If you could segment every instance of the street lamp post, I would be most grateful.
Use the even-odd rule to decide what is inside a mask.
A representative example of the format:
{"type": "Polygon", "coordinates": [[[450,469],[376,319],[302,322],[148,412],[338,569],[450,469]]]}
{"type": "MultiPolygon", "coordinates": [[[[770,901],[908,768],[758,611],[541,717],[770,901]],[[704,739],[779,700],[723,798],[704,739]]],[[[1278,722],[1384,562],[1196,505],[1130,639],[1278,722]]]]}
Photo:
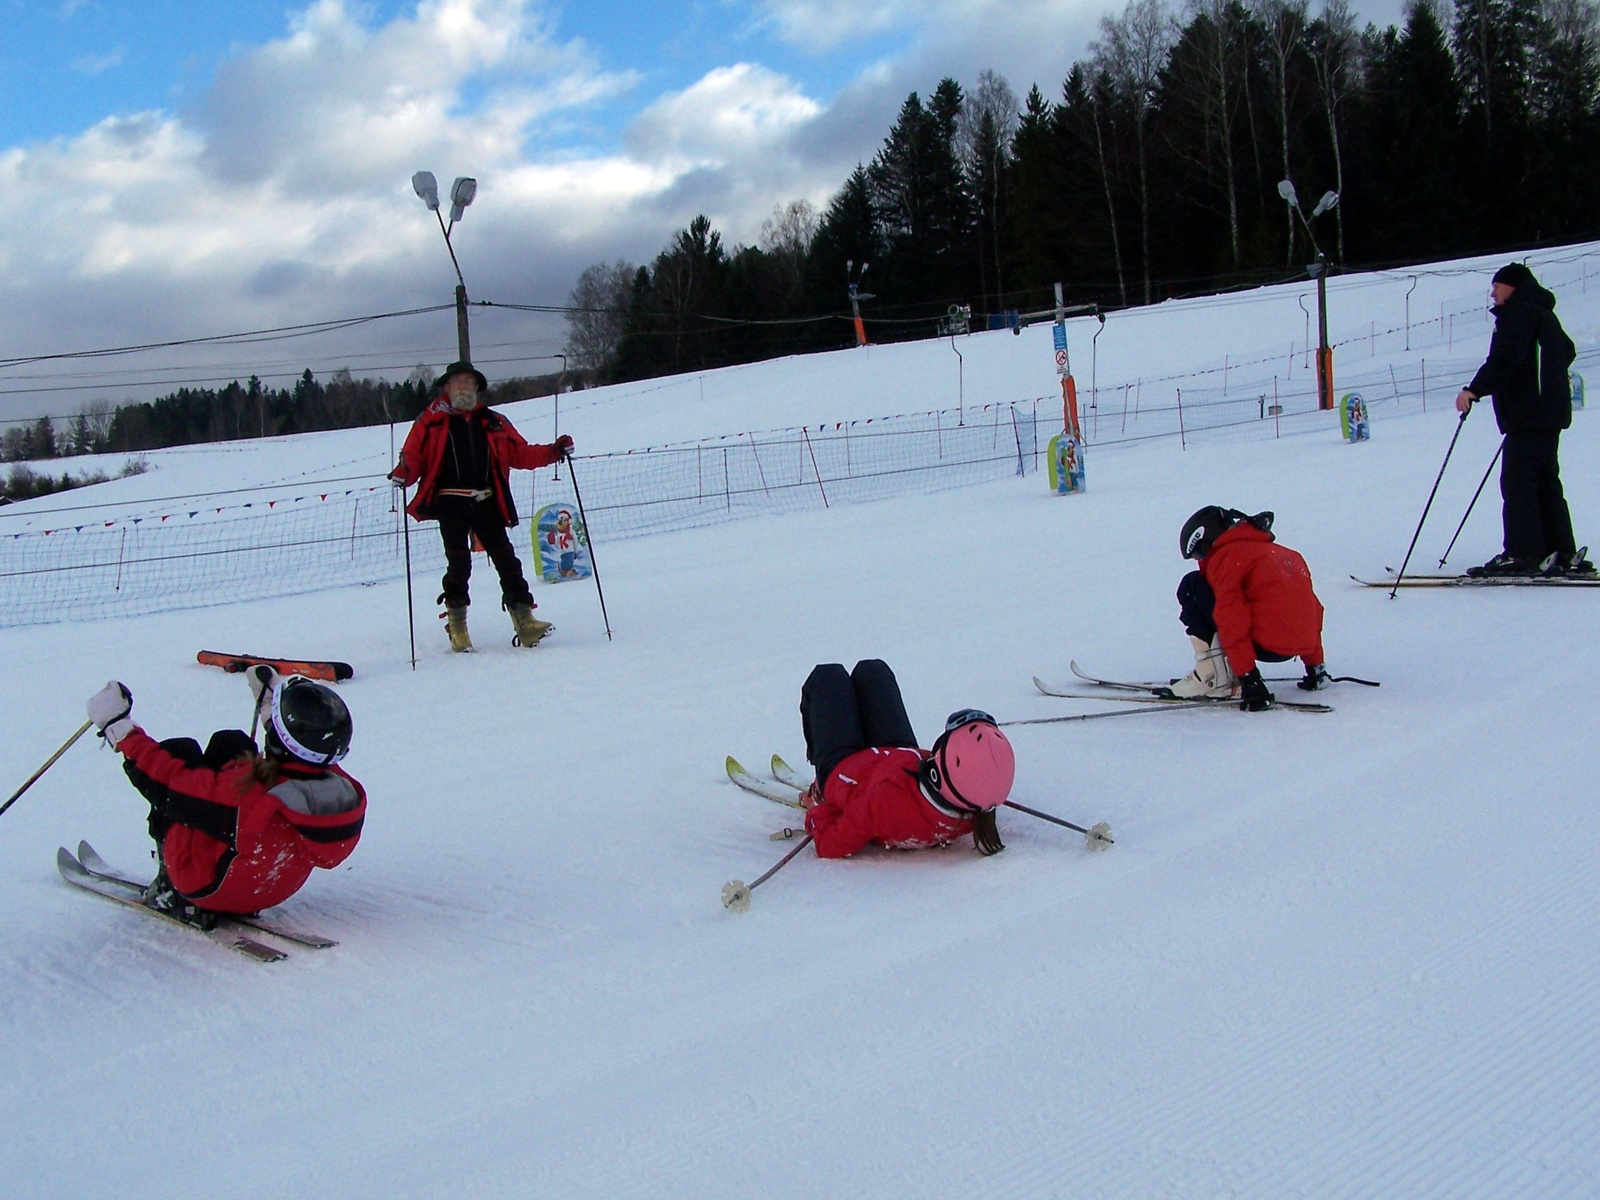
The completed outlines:
{"type": "Polygon", "coordinates": [[[1285,179],[1278,184],[1278,193],[1300,218],[1315,251],[1316,261],[1306,267],[1307,274],[1317,282],[1319,338],[1317,366],[1318,409],[1334,409],[1333,388],[1332,353],[1328,338],[1326,295],[1327,259],[1315,237],[1311,221],[1338,205],[1339,193],[1330,190],[1324,193],[1308,219],[1299,204],[1295,187],[1290,180],[1285,179]]]}
{"type": "Polygon", "coordinates": [[[458,177],[452,185],[450,195],[452,203],[448,228],[440,211],[440,200],[436,177],[429,171],[419,171],[412,176],[412,185],[415,193],[434,214],[438,220],[458,281],[455,293],[458,342],[458,360],[467,364],[471,362],[466,290],[463,277],[451,243],[451,232],[475,198],[477,183],[473,177],[458,177]]]}

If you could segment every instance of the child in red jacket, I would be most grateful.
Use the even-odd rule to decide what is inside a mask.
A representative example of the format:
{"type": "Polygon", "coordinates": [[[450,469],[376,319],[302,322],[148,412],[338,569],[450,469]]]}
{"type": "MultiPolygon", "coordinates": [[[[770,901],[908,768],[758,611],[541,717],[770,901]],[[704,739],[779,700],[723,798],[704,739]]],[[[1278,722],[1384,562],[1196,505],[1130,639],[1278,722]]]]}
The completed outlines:
{"type": "Polygon", "coordinates": [[[417,484],[417,491],[406,511],[418,522],[437,518],[447,562],[440,599],[446,607],[447,631],[453,652],[472,650],[466,618],[474,536],[485,549],[499,574],[503,605],[513,621],[516,645],[532,649],[554,626],[534,616],[535,601],[505,530],[519,523],[508,480],[511,468],[532,469],[558,462],[570,454],[574,441],[564,434],[551,444],[529,444],[505,417],[482,403],[488,380],[468,362],[456,362],[434,383],[438,395],[415,421],[389,479],[399,488],[417,484]]]}
{"type": "Polygon", "coordinates": [[[1310,572],[1301,554],[1278,544],[1270,531],[1274,514],[1266,511],[1249,517],[1237,510],[1208,506],[1191,515],[1180,534],[1180,548],[1185,558],[1199,560],[1199,569],[1184,576],[1177,591],[1182,617],[1196,655],[1195,670],[1172,686],[1173,694],[1184,697],[1240,698],[1242,710],[1261,711],[1275,703],[1261,676],[1257,661],[1282,662],[1298,656],[1307,670],[1297,687],[1314,691],[1328,682],[1321,639],[1323,609],[1313,589],[1310,572]]]}
{"type": "Polygon", "coordinates": [[[207,913],[254,913],[281,903],[299,890],[315,867],[333,868],[346,859],[360,839],[367,801],[362,786],[336,765],[349,749],[352,727],[347,707],[331,689],[303,678],[280,679],[270,667],[258,666],[248,674],[264,726],[263,751],[240,729],[215,732],[204,753],[192,738],[156,742],[131,721],[132,693],[121,683],[112,681],[88,701],[88,714],[107,742],[124,756],[126,774],[151,805],[149,829],[158,846],[159,869],[144,898],[153,908],[205,925],[207,913]]]}
{"type": "Polygon", "coordinates": [[[944,845],[970,832],[979,851],[987,856],[1003,849],[993,811],[1008,797],[1016,766],[1011,745],[986,713],[969,709],[953,714],[931,751],[919,750],[894,673],[883,660],[862,660],[848,675],[840,663],[816,666],[802,689],[801,711],[808,761],[816,768],[816,780],[801,801],[808,808],[805,824],[820,857],[849,857],[873,841],[890,848],[910,849],[944,845]]]}

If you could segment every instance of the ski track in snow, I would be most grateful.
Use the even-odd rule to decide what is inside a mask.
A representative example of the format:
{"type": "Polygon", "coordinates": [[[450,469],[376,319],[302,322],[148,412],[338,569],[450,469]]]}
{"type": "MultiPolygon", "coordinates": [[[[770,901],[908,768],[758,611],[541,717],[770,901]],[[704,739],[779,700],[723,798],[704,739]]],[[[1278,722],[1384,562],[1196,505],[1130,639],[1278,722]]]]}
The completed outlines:
{"type": "MultiPolygon", "coordinates": [[[[0,761],[18,782],[78,723],[84,698],[113,674],[135,690],[135,717],[163,737],[248,719],[243,682],[192,662],[200,646],[349,659],[356,742],[348,764],[373,798],[361,847],[339,871],[318,873],[282,915],[341,944],[258,965],[61,885],[52,852],[85,836],[117,867],[150,870],[141,803],[106,750],[87,737],[5,816],[0,844],[0,1098],[9,1120],[0,1173],[11,1196],[600,1197],[1573,1197],[1600,1194],[1600,878],[1593,597],[1581,592],[1382,592],[1346,582],[1402,554],[1452,430],[1451,414],[1373,419],[1373,442],[1345,447],[1331,428],[1277,442],[1151,444],[1092,452],[1087,495],[1056,499],[1036,477],[608,545],[602,566],[617,639],[608,645],[589,585],[537,589],[558,634],[534,652],[513,651],[486,564],[476,568],[475,655],[449,656],[418,576],[418,671],[408,669],[400,583],[132,619],[0,630],[0,761]],[[814,662],[886,657],[925,736],[966,703],[1009,717],[1057,716],[1097,705],[1038,696],[1029,677],[1066,678],[1069,657],[1104,675],[1153,679],[1187,667],[1175,601],[1178,524],[1207,502],[1277,510],[1279,536],[1308,557],[1324,603],[1330,668],[1383,680],[1382,688],[1332,687],[1330,716],[1208,710],[1017,730],[1018,800],[1082,823],[1110,820],[1117,846],[1091,854],[1079,836],[1007,810],[1004,855],[981,860],[970,847],[789,863],[737,918],[716,901],[725,879],[753,879],[788,849],[765,838],[794,817],[728,783],[721,760],[803,762],[797,690],[814,662]]],[[[776,381],[815,405],[839,364],[823,355],[720,376],[767,382],[740,416],[721,399],[677,405],[671,389],[579,397],[570,427],[621,442],[684,421],[784,425],[816,414],[784,407],[776,381]]],[[[257,447],[184,449],[183,479],[293,479],[297,444],[349,463],[353,446],[329,436],[257,447]]],[[[1269,333],[1192,303],[1141,314],[1164,361],[1206,362],[1219,346],[1269,333]]],[[[1413,563],[1435,562],[1498,440],[1485,412],[1468,422],[1413,563]]],[[[1580,537],[1600,541],[1600,479],[1590,413],[1563,440],[1564,476],[1580,537]]],[[[1049,366],[1029,336],[973,339],[968,388],[1049,366]]],[[[948,345],[930,342],[847,359],[886,388],[881,362],[940,370],[948,345]]],[[[1489,488],[1453,557],[1464,565],[1498,549],[1498,506],[1489,488]]],[[[1600,326],[1600,291],[1562,293],[1562,314],[1582,347],[1600,326]]],[[[1405,277],[1360,294],[1393,307],[1405,277]]]]}

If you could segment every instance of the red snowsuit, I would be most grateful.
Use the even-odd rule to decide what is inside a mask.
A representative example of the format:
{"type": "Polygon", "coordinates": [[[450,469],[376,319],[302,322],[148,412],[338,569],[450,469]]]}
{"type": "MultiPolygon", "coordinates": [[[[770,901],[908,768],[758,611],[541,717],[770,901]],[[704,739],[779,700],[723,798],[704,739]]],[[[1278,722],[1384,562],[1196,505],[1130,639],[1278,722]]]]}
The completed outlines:
{"type": "Polygon", "coordinates": [[[1323,608],[1313,590],[1310,572],[1301,554],[1277,544],[1271,534],[1243,521],[1218,536],[1199,568],[1216,596],[1213,617],[1223,649],[1235,675],[1242,676],[1256,667],[1256,647],[1274,654],[1301,658],[1309,668],[1325,662],[1321,638],[1323,608]]]}
{"type": "Polygon", "coordinates": [[[847,858],[873,841],[894,849],[914,849],[947,844],[973,831],[972,820],[944,815],[924,797],[918,782],[918,766],[929,754],[921,749],[888,747],[862,749],[842,760],[823,784],[824,801],[808,811],[805,820],[806,831],[812,835],[819,858],[847,858]]]}
{"type": "Polygon", "coordinates": [[[417,521],[434,519],[438,475],[448,443],[450,420],[453,415],[482,425],[490,452],[490,483],[505,525],[514,526],[519,522],[509,487],[509,472],[512,468],[534,469],[555,463],[561,455],[554,445],[529,444],[503,415],[482,404],[468,413],[457,413],[446,394],[439,396],[420,414],[407,436],[397,465],[391,475],[408,485],[421,483],[406,511],[417,521]]]}
{"type": "Polygon", "coordinates": [[[248,762],[233,762],[219,770],[185,765],[136,726],[117,745],[130,767],[130,776],[145,792],[150,781],[167,790],[169,802],[162,807],[177,818],[162,837],[161,858],[172,886],[198,908],[220,912],[251,913],[280,904],[299,890],[315,867],[332,868],[345,860],[358,843],[366,809],[366,795],[360,785],[336,765],[321,769],[290,761],[281,765],[285,777],[313,778],[330,772],[352,783],[360,799],[353,809],[324,816],[292,811],[252,776],[248,762]]]}

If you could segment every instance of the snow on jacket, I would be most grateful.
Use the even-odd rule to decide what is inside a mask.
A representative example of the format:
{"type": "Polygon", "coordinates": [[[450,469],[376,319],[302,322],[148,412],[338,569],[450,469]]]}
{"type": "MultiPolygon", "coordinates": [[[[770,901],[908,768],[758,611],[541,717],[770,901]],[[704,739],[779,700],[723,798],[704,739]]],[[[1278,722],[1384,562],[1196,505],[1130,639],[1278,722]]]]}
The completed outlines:
{"type": "Polygon", "coordinates": [[[1575,357],[1575,347],[1554,313],[1555,296],[1535,282],[1517,286],[1504,303],[1494,308],[1495,328],[1488,357],[1467,387],[1475,396],[1492,395],[1498,429],[1503,433],[1555,433],[1570,427],[1572,414],[1569,368],[1575,357]]]}
{"type": "Polygon", "coordinates": [[[529,444],[503,415],[482,403],[466,415],[455,411],[447,395],[440,395],[421,413],[409,433],[392,476],[408,485],[420,484],[407,510],[416,521],[435,519],[440,470],[448,445],[452,417],[479,424],[487,440],[490,458],[490,485],[506,526],[516,526],[518,517],[509,486],[510,469],[535,469],[557,462],[561,455],[553,444],[529,444]]]}
{"type": "Polygon", "coordinates": [[[821,858],[848,858],[872,841],[894,849],[915,849],[947,844],[973,831],[971,820],[941,814],[924,796],[918,782],[918,768],[928,754],[918,748],[866,748],[843,759],[823,784],[824,801],[808,811],[804,824],[821,858]]]}
{"type": "Polygon", "coordinates": [[[165,793],[160,812],[174,821],[162,837],[161,857],[174,888],[199,908],[221,912],[252,913],[281,903],[299,890],[315,867],[333,868],[346,859],[359,840],[366,809],[366,795],[360,785],[336,765],[322,770],[291,762],[283,764],[283,778],[271,791],[255,779],[247,762],[230,763],[219,770],[187,765],[135,726],[118,745],[130,777],[145,795],[165,793]]]}
{"type": "Polygon", "coordinates": [[[1321,635],[1324,610],[1313,589],[1310,572],[1301,554],[1276,543],[1272,534],[1243,521],[1221,534],[1199,566],[1215,596],[1213,619],[1230,665],[1236,676],[1245,674],[1256,666],[1256,647],[1274,654],[1301,658],[1309,667],[1324,663],[1321,635]]]}

